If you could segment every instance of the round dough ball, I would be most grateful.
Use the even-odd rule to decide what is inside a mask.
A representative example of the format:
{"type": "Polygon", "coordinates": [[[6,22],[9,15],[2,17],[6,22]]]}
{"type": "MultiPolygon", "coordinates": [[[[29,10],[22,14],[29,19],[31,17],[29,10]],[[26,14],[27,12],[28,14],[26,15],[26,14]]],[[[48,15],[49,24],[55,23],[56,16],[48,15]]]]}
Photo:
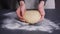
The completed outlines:
{"type": "Polygon", "coordinates": [[[39,12],[40,11],[34,10],[28,10],[30,11],[26,11],[24,15],[24,19],[25,19],[27,23],[33,24],[38,22],[40,20],[41,16],[39,12]]]}

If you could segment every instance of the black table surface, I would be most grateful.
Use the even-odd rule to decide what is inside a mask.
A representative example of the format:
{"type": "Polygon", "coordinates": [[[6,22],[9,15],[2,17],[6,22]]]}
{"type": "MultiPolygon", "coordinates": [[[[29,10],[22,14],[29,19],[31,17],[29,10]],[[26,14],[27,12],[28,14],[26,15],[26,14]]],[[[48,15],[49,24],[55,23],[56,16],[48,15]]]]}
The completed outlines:
{"type": "MultiPolygon", "coordinates": [[[[52,33],[43,32],[41,31],[42,32],[38,31],[32,32],[34,31],[29,32],[20,30],[12,30],[1,28],[2,23],[3,24],[2,20],[6,18],[6,17],[1,14],[3,14],[11,12],[15,12],[15,10],[8,9],[10,10],[2,9],[4,10],[0,10],[0,34],[60,34],[60,30],[56,30],[52,33]]],[[[54,9],[47,9],[45,10],[46,14],[45,18],[46,18],[56,23],[56,24],[60,23],[60,11],[58,11],[54,9]]]]}

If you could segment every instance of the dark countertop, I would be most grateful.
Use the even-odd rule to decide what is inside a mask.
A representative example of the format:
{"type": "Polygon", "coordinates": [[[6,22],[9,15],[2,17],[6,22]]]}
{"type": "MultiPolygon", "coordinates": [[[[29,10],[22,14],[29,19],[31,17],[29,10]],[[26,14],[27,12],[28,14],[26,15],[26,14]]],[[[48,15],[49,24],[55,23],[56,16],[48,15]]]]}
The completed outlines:
{"type": "MultiPolygon", "coordinates": [[[[1,28],[1,24],[3,24],[2,20],[6,18],[6,17],[1,14],[3,14],[11,12],[15,12],[15,10],[7,10],[3,9],[5,10],[0,10],[0,34],[60,34],[60,30],[56,30],[52,33],[43,32],[41,31],[42,32],[38,31],[34,31],[36,32],[31,31],[31,32],[19,30],[13,30],[5,29],[1,28]]],[[[56,23],[56,24],[60,23],[60,18],[59,14],[60,16],[60,11],[58,11],[54,9],[47,9],[45,10],[46,14],[45,18],[46,18],[56,23]]],[[[60,26],[60,25],[59,24],[59,26],[60,26]]]]}

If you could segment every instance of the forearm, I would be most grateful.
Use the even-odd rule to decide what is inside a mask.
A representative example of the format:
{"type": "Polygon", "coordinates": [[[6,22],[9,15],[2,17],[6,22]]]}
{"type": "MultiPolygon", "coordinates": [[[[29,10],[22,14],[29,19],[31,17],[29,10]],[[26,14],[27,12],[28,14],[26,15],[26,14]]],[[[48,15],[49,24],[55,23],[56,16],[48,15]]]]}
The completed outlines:
{"type": "Polygon", "coordinates": [[[21,12],[22,2],[23,4],[22,0],[18,0],[20,6],[18,7],[16,12],[18,17],[22,18],[21,17],[21,13],[20,15],[21,12]]]}
{"type": "Polygon", "coordinates": [[[20,1],[19,5],[20,4],[21,5],[17,8],[17,12],[16,10],[18,16],[19,16],[21,19],[23,15],[25,10],[25,6],[24,1],[20,1]]]}

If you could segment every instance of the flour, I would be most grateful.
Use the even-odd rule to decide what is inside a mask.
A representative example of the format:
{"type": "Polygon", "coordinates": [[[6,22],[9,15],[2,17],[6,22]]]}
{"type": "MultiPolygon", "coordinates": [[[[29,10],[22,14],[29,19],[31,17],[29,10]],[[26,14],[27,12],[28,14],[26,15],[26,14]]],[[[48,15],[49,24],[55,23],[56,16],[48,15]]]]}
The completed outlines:
{"type": "Polygon", "coordinates": [[[38,31],[36,30],[41,31],[51,33],[55,30],[60,29],[58,25],[59,24],[56,24],[53,22],[47,19],[45,19],[41,22],[38,23],[34,25],[30,25],[20,21],[14,18],[18,18],[17,17],[15,12],[11,12],[9,13],[4,14],[2,15],[7,16],[7,18],[3,20],[2,28],[4,28],[12,30],[16,30],[17,29],[21,30],[34,31],[38,31]]]}

